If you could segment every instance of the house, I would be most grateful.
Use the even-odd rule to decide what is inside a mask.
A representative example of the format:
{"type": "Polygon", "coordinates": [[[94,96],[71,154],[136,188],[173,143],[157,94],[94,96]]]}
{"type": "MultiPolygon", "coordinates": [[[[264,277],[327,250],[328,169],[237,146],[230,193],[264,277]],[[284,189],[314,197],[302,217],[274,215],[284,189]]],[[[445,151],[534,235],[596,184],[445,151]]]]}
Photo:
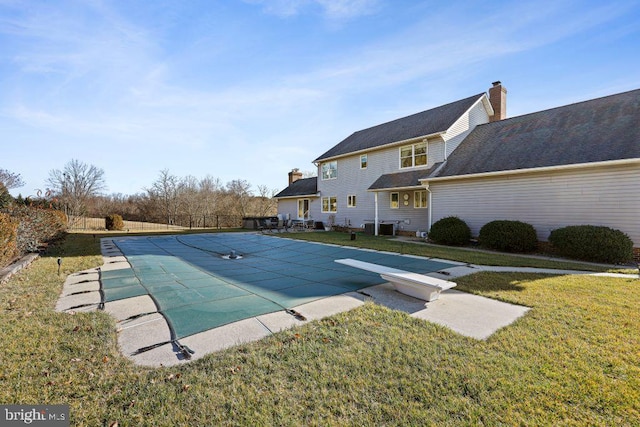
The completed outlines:
{"type": "Polygon", "coordinates": [[[640,197],[636,196],[640,188],[640,89],[511,118],[506,118],[506,89],[496,81],[489,91],[419,113],[356,132],[314,160],[319,176],[299,183],[295,174],[290,176],[290,186],[277,195],[279,213],[326,222],[332,214],[335,222],[357,228],[369,226],[374,232],[414,233],[425,231],[438,219],[455,215],[467,222],[475,236],[486,222],[498,219],[520,220],[531,224],[537,229],[539,240],[546,241],[551,230],[568,225],[588,224],[609,226],[624,231],[640,248],[640,197]]]}

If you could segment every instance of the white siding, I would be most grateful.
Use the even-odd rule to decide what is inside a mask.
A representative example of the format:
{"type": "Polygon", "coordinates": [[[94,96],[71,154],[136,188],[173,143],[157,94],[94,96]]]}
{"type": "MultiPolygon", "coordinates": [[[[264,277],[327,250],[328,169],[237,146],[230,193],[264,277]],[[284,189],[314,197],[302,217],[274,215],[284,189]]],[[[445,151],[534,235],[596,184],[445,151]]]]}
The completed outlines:
{"type": "MultiPolygon", "coordinates": [[[[368,165],[366,169],[360,169],[360,154],[338,159],[337,179],[329,180],[318,179],[318,187],[321,197],[337,196],[338,211],[335,213],[337,225],[349,224],[353,227],[358,227],[367,222],[373,222],[375,217],[374,194],[366,190],[382,175],[408,170],[400,168],[399,146],[368,152],[368,165]],[[356,195],[356,207],[347,207],[347,195],[356,195]]],[[[402,221],[401,229],[412,230],[426,230],[427,224],[427,209],[413,209],[413,191],[407,191],[410,196],[408,207],[403,206],[399,209],[389,209],[389,193],[380,193],[379,200],[379,217],[381,221],[402,221]]],[[[428,164],[421,169],[427,170],[434,162],[442,160],[433,160],[432,156],[442,156],[444,146],[441,140],[433,142],[429,141],[428,156],[428,164]]],[[[313,220],[327,222],[329,213],[321,213],[321,204],[319,201],[312,209],[313,220]]]]}
{"type": "Polygon", "coordinates": [[[297,199],[279,199],[277,208],[278,214],[285,216],[285,218],[288,214],[291,219],[297,219],[298,214],[297,213],[297,199]]]}
{"type": "Polygon", "coordinates": [[[471,131],[477,126],[489,122],[489,116],[481,100],[480,100],[470,108],[469,112],[458,119],[447,132],[445,136],[447,142],[446,147],[447,151],[446,155],[447,159],[451,154],[471,131]]]}
{"type": "Polygon", "coordinates": [[[569,225],[603,225],[623,231],[634,241],[634,246],[640,246],[640,198],[638,194],[640,187],[640,166],[636,164],[603,168],[589,168],[567,171],[558,171],[473,179],[464,179],[431,183],[433,216],[433,223],[441,218],[454,215],[466,221],[476,236],[483,225],[491,221],[505,219],[527,222],[535,227],[540,240],[546,241],[551,230],[569,225]]]}
{"type": "MultiPolygon", "coordinates": [[[[324,181],[318,177],[318,187],[321,197],[337,196],[338,210],[335,215],[337,224],[349,224],[353,227],[358,227],[364,223],[373,221],[375,215],[374,194],[366,190],[382,175],[411,170],[409,169],[400,169],[400,161],[399,150],[401,145],[368,152],[368,167],[360,170],[360,153],[338,159],[337,179],[324,181]],[[347,195],[356,195],[356,207],[347,207],[347,195]]],[[[425,170],[437,163],[445,160],[445,147],[448,155],[456,148],[473,127],[479,124],[488,122],[489,118],[482,101],[480,100],[455,122],[443,137],[438,137],[428,140],[427,163],[425,170]]],[[[390,209],[389,204],[390,192],[379,192],[379,221],[399,222],[399,229],[412,231],[425,230],[428,226],[428,209],[414,209],[413,204],[413,190],[409,191],[401,191],[401,205],[399,209],[390,209]],[[409,194],[409,206],[402,205],[404,193],[409,194]]],[[[321,212],[321,201],[312,206],[313,220],[326,222],[330,214],[321,212]]],[[[317,174],[321,177],[320,166],[317,174]]]]}

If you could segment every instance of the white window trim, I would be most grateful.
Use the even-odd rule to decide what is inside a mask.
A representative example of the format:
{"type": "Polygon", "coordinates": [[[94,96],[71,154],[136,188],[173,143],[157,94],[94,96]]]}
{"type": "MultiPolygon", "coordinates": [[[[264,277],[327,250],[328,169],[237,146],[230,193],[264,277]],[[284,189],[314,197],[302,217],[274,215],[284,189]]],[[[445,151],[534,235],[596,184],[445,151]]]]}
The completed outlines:
{"type": "Polygon", "coordinates": [[[356,195],[347,195],[347,207],[350,208],[355,208],[356,206],[357,200],[356,195]]]}
{"type": "Polygon", "coordinates": [[[427,194],[426,190],[416,190],[418,191],[414,191],[414,209],[425,209],[428,207],[427,198],[427,194]],[[425,196],[425,205],[423,206],[417,206],[417,202],[421,200],[420,194],[422,194],[422,192],[425,196]]]}
{"type": "Polygon", "coordinates": [[[309,219],[310,217],[311,204],[311,200],[307,198],[303,198],[301,199],[297,199],[297,211],[298,219],[309,219]],[[307,201],[308,210],[305,212],[303,212],[303,216],[301,218],[300,213],[300,203],[302,203],[303,204],[303,208],[304,210],[304,202],[307,201]]]}
{"type": "Polygon", "coordinates": [[[337,196],[326,196],[321,198],[321,212],[324,213],[337,213],[337,196]],[[325,211],[325,205],[324,201],[325,199],[329,200],[327,204],[329,209],[325,211]],[[332,208],[332,204],[331,202],[333,198],[335,201],[335,210],[331,210],[332,208]]]}
{"type": "Polygon", "coordinates": [[[335,161],[330,161],[322,163],[320,167],[320,172],[321,178],[323,181],[337,179],[338,170],[337,160],[333,160],[335,161]],[[328,165],[326,170],[331,170],[330,164],[335,164],[335,176],[331,176],[325,177],[324,170],[323,170],[325,165],[328,165]]]}
{"type": "Polygon", "coordinates": [[[390,209],[399,209],[400,205],[400,193],[398,192],[391,192],[390,195],[390,209]],[[397,195],[397,204],[394,208],[393,203],[393,196],[394,194],[397,195]]]}
{"type": "Polygon", "coordinates": [[[364,154],[360,155],[360,169],[367,169],[368,165],[368,154],[364,154]],[[363,168],[362,163],[363,157],[366,158],[366,164],[363,168]]]}
{"type": "Polygon", "coordinates": [[[399,155],[399,169],[404,169],[404,170],[408,169],[424,167],[428,166],[429,152],[429,145],[427,140],[423,140],[425,141],[418,142],[411,144],[401,146],[398,151],[399,155]],[[425,150],[426,162],[424,165],[420,165],[416,166],[415,163],[415,146],[421,144],[425,144],[425,150]],[[407,147],[411,147],[411,160],[412,166],[402,167],[402,149],[407,147]]]}

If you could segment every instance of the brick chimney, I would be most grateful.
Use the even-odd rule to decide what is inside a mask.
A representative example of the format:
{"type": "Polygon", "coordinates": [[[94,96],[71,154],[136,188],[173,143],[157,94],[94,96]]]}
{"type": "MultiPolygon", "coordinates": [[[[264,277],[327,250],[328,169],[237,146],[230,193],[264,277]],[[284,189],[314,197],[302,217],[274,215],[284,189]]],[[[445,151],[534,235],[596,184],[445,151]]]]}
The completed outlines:
{"type": "Polygon", "coordinates": [[[300,172],[298,168],[294,168],[291,172],[288,173],[289,182],[289,186],[290,185],[294,182],[302,178],[303,175],[302,172],[300,172]]]}
{"type": "Polygon", "coordinates": [[[489,100],[492,107],[494,111],[494,115],[490,117],[490,122],[502,120],[506,118],[506,98],[507,90],[502,85],[500,81],[497,81],[492,83],[493,86],[489,89],[489,100]]]}

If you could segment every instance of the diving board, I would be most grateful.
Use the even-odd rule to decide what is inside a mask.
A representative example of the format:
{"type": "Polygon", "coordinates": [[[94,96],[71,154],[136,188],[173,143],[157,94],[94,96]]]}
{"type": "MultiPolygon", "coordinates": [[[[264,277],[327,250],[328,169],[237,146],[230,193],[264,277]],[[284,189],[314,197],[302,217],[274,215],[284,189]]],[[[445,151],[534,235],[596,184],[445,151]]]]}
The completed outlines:
{"type": "Polygon", "coordinates": [[[352,267],[380,274],[383,279],[393,284],[397,291],[410,296],[430,302],[438,299],[441,291],[455,287],[457,283],[419,274],[397,269],[377,264],[347,258],[335,260],[335,262],[352,267]]]}

